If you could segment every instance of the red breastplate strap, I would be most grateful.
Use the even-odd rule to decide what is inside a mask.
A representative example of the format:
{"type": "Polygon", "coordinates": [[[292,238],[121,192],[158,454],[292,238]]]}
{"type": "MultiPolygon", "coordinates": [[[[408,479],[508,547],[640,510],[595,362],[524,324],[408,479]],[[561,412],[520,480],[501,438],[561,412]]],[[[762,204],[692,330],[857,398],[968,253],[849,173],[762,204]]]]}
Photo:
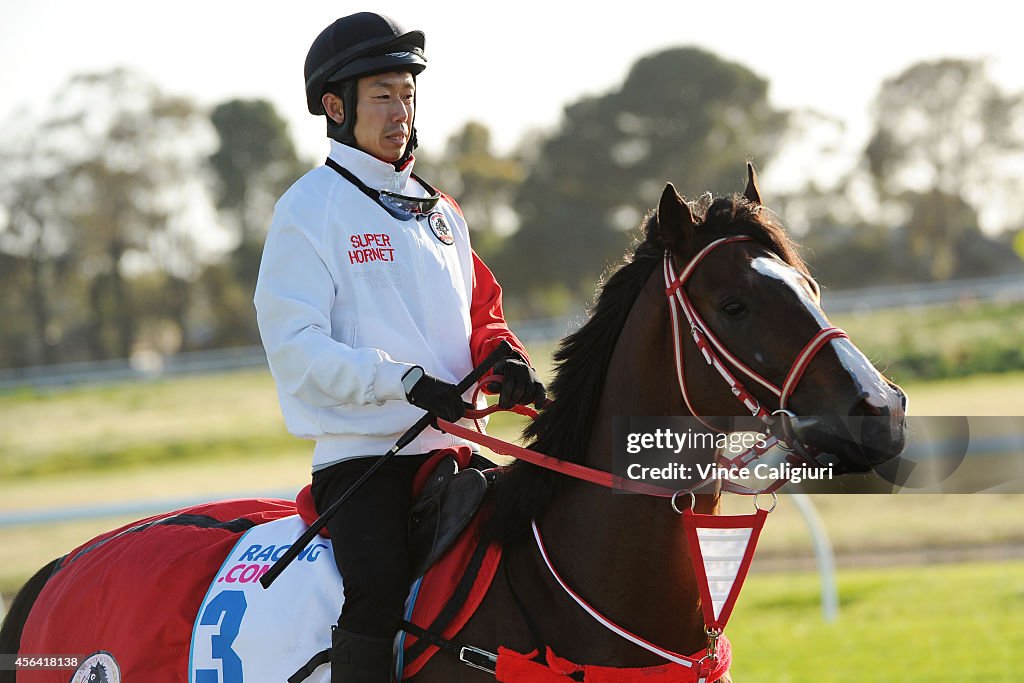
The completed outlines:
{"type": "MultiPolygon", "coordinates": [[[[671,651],[656,645],[617,624],[602,614],[566,583],[554,566],[543,542],[536,521],[531,524],[536,545],[545,565],[556,582],[571,599],[575,602],[597,622],[610,631],[640,647],[680,667],[691,670],[687,678],[679,680],[705,681],[715,679],[709,677],[713,671],[720,670],[719,675],[727,671],[730,663],[731,653],[727,642],[722,642],[720,629],[713,648],[708,651],[703,650],[690,656],[671,651]]],[[[702,597],[706,589],[702,586],[702,597]]]]}

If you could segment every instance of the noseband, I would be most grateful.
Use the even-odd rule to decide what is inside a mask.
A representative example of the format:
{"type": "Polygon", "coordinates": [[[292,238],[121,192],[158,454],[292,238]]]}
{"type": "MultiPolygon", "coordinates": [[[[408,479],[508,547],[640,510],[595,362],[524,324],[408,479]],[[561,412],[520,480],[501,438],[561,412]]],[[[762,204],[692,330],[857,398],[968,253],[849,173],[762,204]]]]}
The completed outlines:
{"type": "Polygon", "coordinates": [[[719,432],[723,431],[701,418],[691,400],[685,379],[682,316],[688,324],[691,336],[707,364],[714,368],[729,386],[731,392],[753,416],[772,428],[776,422],[775,417],[780,417],[782,436],[773,435],[762,448],[753,448],[733,459],[725,458],[727,464],[743,467],[777,444],[785,450],[798,453],[800,457],[794,462],[813,463],[817,452],[800,443],[793,427],[794,414],[787,409],[788,402],[810,364],[827,343],[835,339],[848,338],[846,332],[833,325],[819,330],[797,355],[780,387],[763,377],[729,351],[713,333],[696,309],[685,290],[685,285],[697,267],[713,251],[722,245],[755,240],[747,236],[723,237],[710,243],[693,256],[677,276],[673,254],[666,249],[663,269],[672,325],[676,375],[683,399],[692,415],[708,428],[719,432]],[[778,409],[769,413],[729,368],[729,365],[775,395],[779,401],[778,409]]]}

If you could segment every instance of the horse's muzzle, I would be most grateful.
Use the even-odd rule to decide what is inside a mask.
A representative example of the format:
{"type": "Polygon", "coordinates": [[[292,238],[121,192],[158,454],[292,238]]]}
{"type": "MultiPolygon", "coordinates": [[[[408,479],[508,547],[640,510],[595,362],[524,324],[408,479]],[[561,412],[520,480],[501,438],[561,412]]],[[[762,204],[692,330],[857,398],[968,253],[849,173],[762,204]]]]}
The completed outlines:
{"type": "Polygon", "coordinates": [[[898,386],[892,385],[890,395],[885,406],[880,407],[868,402],[862,395],[852,407],[847,415],[809,416],[794,417],[788,421],[786,439],[792,444],[816,449],[839,458],[842,471],[866,472],[900,455],[906,444],[906,416],[907,396],[898,386]]]}

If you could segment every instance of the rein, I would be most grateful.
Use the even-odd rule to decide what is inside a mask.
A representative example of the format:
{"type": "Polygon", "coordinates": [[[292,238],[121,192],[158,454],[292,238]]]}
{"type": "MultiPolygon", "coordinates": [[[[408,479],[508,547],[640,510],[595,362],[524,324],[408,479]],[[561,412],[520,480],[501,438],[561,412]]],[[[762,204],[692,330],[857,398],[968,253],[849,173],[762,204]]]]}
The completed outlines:
{"type": "MultiPolygon", "coordinates": [[[[550,456],[438,418],[437,425],[443,431],[486,447],[496,453],[512,457],[577,479],[595,484],[611,489],[619,489],[659,497],[673,497],[675,490],[642,482],[630,480],[606,471],[550,456]]],[[[467,418],[476,419],[496,411],[490,410],[467,410],[467,418]]]]}

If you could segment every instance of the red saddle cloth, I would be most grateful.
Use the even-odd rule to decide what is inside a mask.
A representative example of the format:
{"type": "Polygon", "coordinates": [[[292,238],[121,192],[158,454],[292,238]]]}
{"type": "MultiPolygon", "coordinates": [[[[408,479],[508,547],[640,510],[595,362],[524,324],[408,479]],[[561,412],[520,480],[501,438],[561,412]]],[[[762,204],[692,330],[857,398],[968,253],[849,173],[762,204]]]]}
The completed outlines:
{"type": "MultiPolygon", "coordinates": [[[[30,654],[92,655],[99,641],[112,654],[120,669],[122,680],[152,683],[178,683],[189,669],[189,653],[194,623],[211,581],[242,534],[254,526],[300,513],[307,523],[316,517],[307,487],[295,502],[271,499],[246,499],[217,501],[151,517],[108,532],[85,543],[64,558],[39,595],[23,631],[20,652],[30,654]]],[[[499,547],[477,547],[481,514],[421,581],[412,621],[450,637],[459,631],[478,607],[496,571],[501,555],[499,547]]],[[[406,640],[406,676],[413,676],[438,649],[411,637],[406,640]]],[[[18,683],[68,683],[71,670],[19,670],[18,683]]]]}
{"type": "MultiPolygon", "coordinates": [[[[109,532],[90,541],[68,554],[44,587],[26,623],[21,642],[22,654],[60,653],[81,656],[92,654],[101,641],[120,667],[122,680],[152,683],[178,683],[188,670],[191,634],[196,615],[210,582],[241,534],[253,526],[296,514],[293,502],[269,499],[243,499],[208,503],[145,519],[109,532]]],[[[68,670],[19,670],[18,683],[68,683],[72,673],[68,670]]]]}

